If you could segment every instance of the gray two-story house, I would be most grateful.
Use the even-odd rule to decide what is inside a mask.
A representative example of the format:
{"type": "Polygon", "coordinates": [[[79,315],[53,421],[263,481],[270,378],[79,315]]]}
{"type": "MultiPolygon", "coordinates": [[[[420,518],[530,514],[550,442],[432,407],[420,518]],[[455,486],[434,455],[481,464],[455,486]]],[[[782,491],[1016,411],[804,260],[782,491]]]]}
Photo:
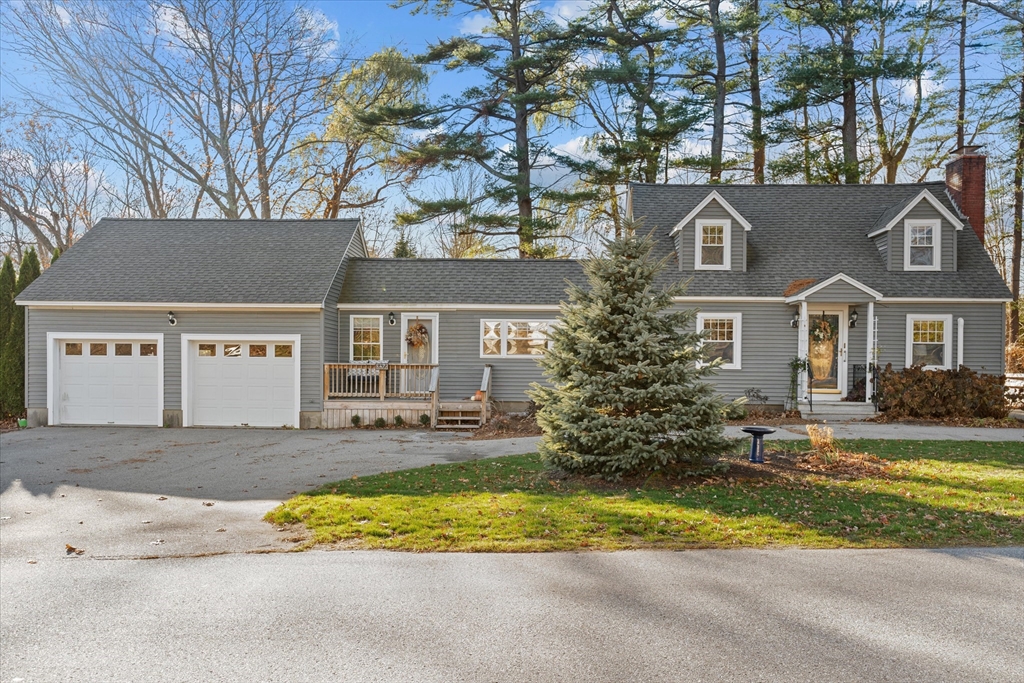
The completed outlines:
{"type": "MultiPolygon", "coordinates": [[[[579,262],[567,260],[370,259],[357,221],[175,221],[103,220],[17,298],[27,311],[26,399],[31,423],[343,427],[378,419],[470,428],[486,420],[487,406],[522,407],[530,382],[543,380],[535,359],[546,350],[546,328],[557,319],[567,282],[584,282],[579,262]]],[[[858,401],[867,411],[872,395],[869,365],[967,367],[986,373],[1002,374],[1007,289],[983,248],[985,158],[969,150],[949,164],[946,182],[894,185],[632,185],[629,210],[656,237],[656,255],[670,261],[660,278],[690,282],[678,306],[700,309],[697,319],[710,355],[722,360],[714,382],[730,399],[755,389],[773,405],[783,405],[790,389],[790,361],[807,358],[797,397],[803,408],[858,401]]]]}

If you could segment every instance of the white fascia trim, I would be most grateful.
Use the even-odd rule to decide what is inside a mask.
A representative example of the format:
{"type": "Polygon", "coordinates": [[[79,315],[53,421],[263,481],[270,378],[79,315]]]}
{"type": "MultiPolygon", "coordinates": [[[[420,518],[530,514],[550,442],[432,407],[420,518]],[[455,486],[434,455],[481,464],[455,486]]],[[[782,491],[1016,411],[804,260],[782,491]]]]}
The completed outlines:
{"type": "Polygon", "coordinates": [[[976,304],[980,303],[995,304],[999,303],[1003,304],[1012,302],[1011,298],[937,298],[915,297],[883,297],[880,302],[890,304],[976,304]]]}
{"type": "Polygon", "coordinates": [[[154,426],[163,427],[164,393],[164,333],[94,333],[72,332],[47,332],[47,371],[46,384],[47,422],[49,426],[60,425],[59,416],[56,411],[57,361],[60,357],[57,347],[58,342],[66,340],[126,340],[155,341],[157,346],[158,386],[157,421],[154,426]]]}
{"type": "Polygon", "coordinates": [[[904,224],[904,271],[913,272],[932,272],[941,271],[942,256],[941,251],[941,221],[937,219],[905,219],[904,224]],[[911,227],[932,227],[933,242],[931,246],[933,253],[933,264],[925,266],[910,264],[911,232],[911,227]]]}
{"type": "Polygon", "coordinates": [[[925,189],[885,226],[867,234],[869,238],[890,230],[896,225],[900,223],[909,212],[919,204],[922,199],[926,200],[948,221],[959,231],[963,229],[964,223],[944,206],[939,201],[929,190],[925,189]]]}
{"type": "Polygon", "coordinates": [[[383,329],[384,326],[382,314],[373,315],[369,314],[362,314],[358,315],[349,315],[349,344],[348,348],[349,352],[349,362],[366,362],[364,361],[353,361],[354,343],[354,318],[376,318],[378,321],[378,325],[380,336],[380,346],[381,356],[378,360],[383,360],[383,338],[384,334],[383,329]]]}
{"type": "Polygon", "coordinates": [[[745,302],[760,303],[785,303],[786,297],[753,297],[731,296],[685,296],[683,297],[674,297],[672,302],[680,303],[719,302],[734,302],[741,303],[745,302]]]}
{"type": "Polygon", "coordinates": [[[120,302],[22,301],[17,301],[18,305],[37,308],[93,308],[98,309],[181,310],[235,310],[258,309],[300,310],[322,310],[321,304],[313,304],[213,303],[179,303],[120,302]]]}
{"type": "Polygon", "coordinates": [[[944,349],[943,353],[944,361],[944,366],[924,366],[924,370],[947,370],[951,369],[952,360],[951,356],[953,328],[952,315],[934,315],[909,313],[906,317],[906,338],[905,342],[906,348],[905,367],[910,368],[912,364],[913,326],[914,321],[944,321],[943,343],[944,349]]]}
{"type": "Polygon", "coordinates": [[[694,233],[695,239],[694,270],[731,270],[731,220],[727,219],[723,220],[695,220],[695,229],[694,233]],[[723,264],[703,264],[702,259],[702,227],[707,226],[719,226],[720,224],[723,228],[723,264]]]}
{"type": "Polygon", "coordinates": [[[287,342],[293,344],[294,380],[295,389],[294,394],[295,409],[293,415],[294,421],[293,428],[298,429],[300,424],[299,417],[301,409],[301,335],[273,334],[232,334],[181,334],[181,401],[183,416],[183,426],[188,427],[193,426],[190,411],[189,399],[190,377],[190,364],[191,358],[189,352],[191,342],[209,341],[250,342],[254,341],[279,342],[287,342]]]}
{"type": "Polygon", "coordinates": [[[676,225],[668,234],[671,236],[682,230],[685,225],[697,215],[712,201],[716,201],[747,231],[751,230],[751,224],[737,211],[714,189],[710,194],[680,221],[676,225]]]}
{"type": "Polygon", "coordinates": [[[742,370],[742,364],[741,346],[742,334],[742,313],[701,312],[697,314],[696,324],[698,333],[703,331],[703,324],[705,319],[733,319],[734,341],[734,363],[722,364],[718,366],[718,370],[742,370]]]}
{"type": "Polygon", "coordinates": [[[560,304],[539,304],[535,305],[515,304],[423,304],[419,303],[409,304],[338,303],[336,307],[340,310],[388,310],[393,312],[408,311],[423,311],[427,312],[440,311],[474,310],[502,312],[507,311],[560,311],[560,304]]]}
{"type": "Polygon", "coordinates": [[[838,273],[824,281],[806,289],[785,299],[785,303],[794,303],[805,300],[807,296],[817,292],[826,287],[837,282],[842,281],[856,288],[878,300],[883,300],[883,295],[879,292],[842,273],[838,273]]]}

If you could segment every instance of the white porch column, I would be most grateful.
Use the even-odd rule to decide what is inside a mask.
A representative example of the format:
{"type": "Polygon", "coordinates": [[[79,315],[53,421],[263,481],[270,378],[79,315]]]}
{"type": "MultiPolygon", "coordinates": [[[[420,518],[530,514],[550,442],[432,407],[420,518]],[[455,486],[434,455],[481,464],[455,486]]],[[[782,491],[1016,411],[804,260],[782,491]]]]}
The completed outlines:
{"type": "Polygon", "coordinates": [[[957,363],[954,369],[958,369],[963,366],[964,352],[963,353],[964,346],[964,319],[962,318],[958,318],[957,338],[957,355],[956,353],[957,363]]]}
{"type": "Polygon", "coordinates": [[[874,350],[873,346],[875,333],[874,324],[874,301],[868,301],[867,324],[867,360],[865,382],[865,403],[871,403],[874,391],[873,382],[873,375],[871,371],[871,366],[874,361],[874,350]]]}
{"type": "MultiPolygon", "coordinates": [[[[798,356],[802,359],[807,359],[809,351],[808,346],[809,323],[807,302],[804,300],[800,302],[800,319],[798,345],[798,356]]],[[[800,389],[798,393],[799,400],[806,401],[808,397],[807,394],[807,381],[806,370],[802,370],[799,374],[800,389]]]]}

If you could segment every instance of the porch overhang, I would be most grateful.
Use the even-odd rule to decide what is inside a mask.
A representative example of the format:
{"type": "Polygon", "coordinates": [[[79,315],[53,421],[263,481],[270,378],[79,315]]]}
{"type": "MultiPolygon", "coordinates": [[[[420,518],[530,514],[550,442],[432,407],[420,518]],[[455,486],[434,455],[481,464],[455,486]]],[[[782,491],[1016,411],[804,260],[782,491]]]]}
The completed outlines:
{"type": "MultiPolygon", "coordinates": [[[[867,286],[853,278],[842,273],[839,273],[829,278],[817,283],[789,296],[785,298],[785,303],[790,304],[796,304],[807,301],[814,295],[822,292],[831,286],[840,283],[844,283],[858,290],[864,294],[869,301],[880,301],[883,297],[882,293],[867,286]]],[[[851,301],[850,303],[860,303],[851,301]]]]}

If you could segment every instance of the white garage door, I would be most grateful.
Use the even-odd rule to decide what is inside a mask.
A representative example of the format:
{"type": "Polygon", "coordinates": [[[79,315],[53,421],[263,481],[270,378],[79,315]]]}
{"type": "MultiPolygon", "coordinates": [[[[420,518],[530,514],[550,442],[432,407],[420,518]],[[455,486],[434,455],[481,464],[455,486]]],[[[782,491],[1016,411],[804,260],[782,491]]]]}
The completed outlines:
{"type": "Polygon", "coordinates": [[[225,340],[221,341],[192,341],[189,348],[192,380],[191,408],[192,424],[202,426],[252,426],[269,427],[296,426],[296,368],[297,356],[294,343],[270,340],[248,342],[225,340]]]}
{"type": "Polygon", "coordinates": [[[159,347],[155,340],[128,340],[76,339],[57,341],[60,356],[58,400],[59,422],[63,424],[94,425],[158,425],[162,422],[160,412],[160,364],[159,347]]]}

